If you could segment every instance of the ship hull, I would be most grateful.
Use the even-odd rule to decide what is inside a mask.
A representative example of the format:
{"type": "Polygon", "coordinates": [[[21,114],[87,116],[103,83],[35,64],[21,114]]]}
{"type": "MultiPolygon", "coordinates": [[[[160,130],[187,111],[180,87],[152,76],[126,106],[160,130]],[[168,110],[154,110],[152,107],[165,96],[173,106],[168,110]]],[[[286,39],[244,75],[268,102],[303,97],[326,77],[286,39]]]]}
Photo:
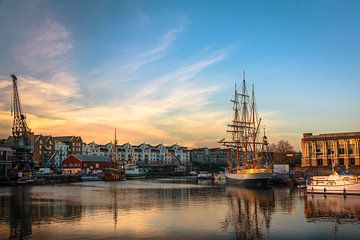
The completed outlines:
{"type": "Polygon", "coordinates": [[[307,185],[307,193],[313,193],[332,194],[353,194],[360,195],[360,183],[356,183],[358,184],[352,184],[340,186],[322,185],[307,185]]]}
{"type": "Polygon", "coordinates": [[[118,169],[114,168],[105,168],[103,174],[103,180],[106,181],[118,181],[125,180],[125,173],[124,173],[118,169]]]}
{"type": "Polygon", "coordinates": [[[130,174],[126,173],[126,179],[143,179],[147,177],[147,173],[132,173],[134,174],[128,173],[130,174]]]}
{"type": "Polygon", "coordinates": [[[252,187],[265,187],[269,185],[269,182],[272,177],[272,173],[251,173],[245,174],[247,173],[242,174],[230,173],[225,173],[226,183],[230,185],[236,185],[252,187]]]}
{"type": "Polygon", "coordinates": [[[307,193],[313,193],[334,194],[360,194],[360,180],[357,176],[340,174],[338,172],[334,172],[328,176],[314,176],[308,179],[307,186],[307,193]]]}

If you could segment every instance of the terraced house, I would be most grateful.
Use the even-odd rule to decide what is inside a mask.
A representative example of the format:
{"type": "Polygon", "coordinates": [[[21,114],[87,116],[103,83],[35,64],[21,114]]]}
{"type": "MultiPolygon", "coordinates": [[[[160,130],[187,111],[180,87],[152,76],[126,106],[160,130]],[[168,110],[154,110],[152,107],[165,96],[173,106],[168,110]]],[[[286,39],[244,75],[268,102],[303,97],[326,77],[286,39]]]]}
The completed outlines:
{"type": "MultiPolygon", "coordinates": [[[[177,165],[179,160],[182,165],[186,165],[190,164],[190,151],[185,147],[175,144],[170,146],[166,146],[162,144],[159,144],[154,146],[149,144],[143,143],[139,145],[131,145],[130,143],[126,143],[117,147],[118,155],[118,159],[126,163],[135,162],[137,165],[145,167],[158,166],[170,166],[177,165]]],[[[114,147],[113,143],[109,143],[104,145],[100,145],[93,142],[87,144],[83,144],[83,154],[97,156],[111,156],[111,152],[113,151],[114,147]]]]}

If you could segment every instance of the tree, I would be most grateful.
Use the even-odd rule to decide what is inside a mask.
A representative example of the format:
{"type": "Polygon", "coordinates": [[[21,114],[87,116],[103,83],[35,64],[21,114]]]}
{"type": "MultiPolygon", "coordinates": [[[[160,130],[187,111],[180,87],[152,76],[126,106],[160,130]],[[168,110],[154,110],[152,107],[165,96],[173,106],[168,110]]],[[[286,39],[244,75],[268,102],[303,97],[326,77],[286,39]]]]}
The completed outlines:
{"type": "Polygon", "coordinates": [[[276,151],[277,147],[277,145],[273,143],[271,143],[268,145],[269,151],[274,152],[276,151]]]}
{"type": "Polygon", "coordinates": [[[286,153],[290,151],[295,151],[292,149],[294,149],[292,145],[287,141],[283,140],[280,140],[276,146],[276,151],[282,153],[286,153]]]}

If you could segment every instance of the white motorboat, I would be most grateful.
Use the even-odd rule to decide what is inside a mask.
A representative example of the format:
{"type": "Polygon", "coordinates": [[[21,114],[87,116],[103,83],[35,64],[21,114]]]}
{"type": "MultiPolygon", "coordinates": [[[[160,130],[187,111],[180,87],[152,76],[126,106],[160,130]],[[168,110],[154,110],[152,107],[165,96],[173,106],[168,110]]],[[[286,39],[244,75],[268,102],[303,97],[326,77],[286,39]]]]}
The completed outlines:
{"type": "Polygon", "coordinates": [[[125,165],[125,173],[126,179],[137,179],[146,178],[148,174],[148,171],[145,169],[140,168],[137,166],[132,164],[129,164],[125,165]]]}
{"type": "Polygon", "coordinates": [[[338,171],[339,172],[333,171],[331,175],[327,176],[314,176],[309,179],[307,183],[307,193],[315,193],[348,194],[360,194],[360,181],[359,177],[354,175],[348,174],[338,171]]]}

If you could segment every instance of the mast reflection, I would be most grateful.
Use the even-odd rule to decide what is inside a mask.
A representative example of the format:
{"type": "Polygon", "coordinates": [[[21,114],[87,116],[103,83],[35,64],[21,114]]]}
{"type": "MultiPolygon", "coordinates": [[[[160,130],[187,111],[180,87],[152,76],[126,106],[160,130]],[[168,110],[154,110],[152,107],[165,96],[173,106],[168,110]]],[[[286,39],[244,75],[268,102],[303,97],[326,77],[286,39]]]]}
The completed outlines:
{"type": "Polygon", "coordinates": [[[259,190],[253,189],[234,188],[228,187],[226,191],[229,201],[230,210],[228,216],[227,223],[233,223],[235,227],[235,232],[237,239],[259,239],[268,238],[268,232],[270,227],[271,217],[275,207],[275,202],[274,193],[272,189],[259,190]]]}

